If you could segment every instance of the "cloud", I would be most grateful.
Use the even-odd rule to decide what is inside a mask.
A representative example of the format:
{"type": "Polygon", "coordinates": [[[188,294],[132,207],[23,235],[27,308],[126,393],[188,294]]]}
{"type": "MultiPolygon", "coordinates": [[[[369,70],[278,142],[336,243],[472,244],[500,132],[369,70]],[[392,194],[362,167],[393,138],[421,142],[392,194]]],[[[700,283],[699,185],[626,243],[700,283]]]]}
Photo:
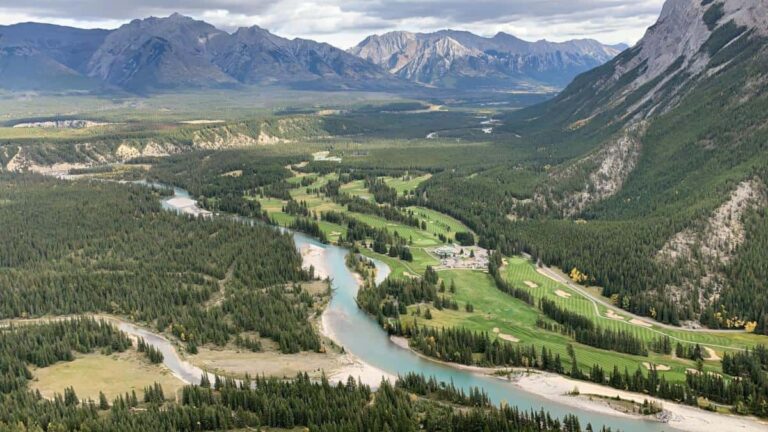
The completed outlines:
{"type": "Polygon", "coordinates": [[[149,16],[163,16],[178,12],[204,20],[226,30],[233,30],[238,27],[258,25],[285,37],[302,37],[328,42],[345,48],[353,45],[369,34],[395,30],[432,31],[445,28],[462,29],[489,36],[502,31],[527,39],[564,40],[574,38],[594,38],[608,43],[635,42],[656,19],[664,0],[365,0],[66,0],[28,0],[22,1],[0,0],[0,25],[26,21],[41,21],[70,26],[113,28],[131,19],[149,16]]]}

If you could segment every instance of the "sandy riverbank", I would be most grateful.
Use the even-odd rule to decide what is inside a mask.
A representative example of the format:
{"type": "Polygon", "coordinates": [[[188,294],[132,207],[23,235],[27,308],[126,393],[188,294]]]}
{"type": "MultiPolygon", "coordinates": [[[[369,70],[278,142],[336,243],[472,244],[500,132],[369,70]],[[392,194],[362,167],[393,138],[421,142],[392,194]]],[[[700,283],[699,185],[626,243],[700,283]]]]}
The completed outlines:
{"type": "MultiPolygon", "coordinates": [[[[590,400],[589,395],[612,398],[617,396],[621,399],[641,403],[645,400],[652,401],[661,404],[668,419],[667,424],[682,431],[699,432],[711,432],[734,431],[755,432],[768,430],[768,424],[752,417],[745,417],[713,413],[696,408],[650,397],[646,395],[619,390],[587,382],[575,380],[558,375],[549,373],[519,373],[512,378],[512,382],[517,386],[527,391],[566,405],[583,409],[611,414],[618,413],[597,397],[590,400]],[[577,387],[581,396],[571,396],[567,394],[577,387]]],[[[624,414],[622,415],[640,418],[651,418],[634,415],[624,414]]]]}
{"type": "Polygon", "coordinates": [[[666,423],[678,430],[694,432],[721,432],[726,431],[763,432],[768,430],[768,423],[756,418],[713,413],[708,411],[655,398],[642,394],[619,390],[584,381],[575,380],[556,374],[537,371],[530,371],[520,368],[484,368],[440,361],[426,356],[410,348],[407,339],[400,337],[391,337],[392,342],[405,349],[409,349],[420,357],[458,369],[484,375],[494,376],[530,393],[564,405],[584,410],[611,415],[640,419],[654,420],[653,416],[644,416],[620,412],[610,406],[603,398],[613,398],[617,396],[623,400],[642,404],[644,400],[653,401],[662,405],[664,412],[655,419],[665,418],[666,423]],[[498,371],[509,371],[509,378],[497,375],[498,371]],[[568,394],[578,387],[580,395],[575,397],[568,394]]]}
{"type": "Polygon", "coordinates": [[[304,246],[300,251],[302,258],[302,267],[309,270],[310,266],[314,267],[314,276],[324,280],[329,277],[330,273],[327,267],[324,254],[325,253],[325,249],[319,246],[309,244],[311,245],[304,246]]]}
{"type": "MultiPolygon", "coordinates": [[[[333,370],[326,371],[329,380],[345,382],[350,376],[355,379],[359,379],[362,383],[375,388],[379,386],[383,378],[393,382],[395,381],[397,377],[365,362],[353,354],[348,352],[343,355],[341,360],[343,365],[333,370]]],[[[323,315],[320,324],[320,330],[323,335],[339,346],[338,338],[328,324],[328,315],[327,310],[323,315]]]]}
{"type": "Polygon", "coordinates": [[[198,217],[211,217],[212,215],[211,211],[204,210],[198,207],[197,202],[193,199],[185,197],[175,197],[166,201],[168,205],[172,207],[181,214],[190,215],[198,217]]]}
{"type": "Polygon", "coordinates": [[[334,370],[327,372],[329,381],[334,382],[346,382],[350,377],[376,389],[381,383],[382,379],[386,379],[394,383],[397,377],[360,360],[357,356],[347,353],[342,357],[342,361],[347,364],[334,370]]]}

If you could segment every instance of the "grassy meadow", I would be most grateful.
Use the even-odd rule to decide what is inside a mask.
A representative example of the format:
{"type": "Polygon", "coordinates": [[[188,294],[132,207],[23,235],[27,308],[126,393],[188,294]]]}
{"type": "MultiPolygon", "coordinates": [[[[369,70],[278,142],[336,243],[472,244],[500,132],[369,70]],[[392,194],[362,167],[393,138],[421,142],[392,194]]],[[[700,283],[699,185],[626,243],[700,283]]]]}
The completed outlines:
{"type": "Polygon", "coordinates": [[[79,355],[72,362],[60,362],[48,367],[33,370],[32,388],[40,391],[44,397],[52,397],[56,394],[62,394],[66,388],[73,387],[79,399],[91,399],[98,401],[100,391],[104,393],[109,401],[121,395],[135,391],[138,397],[142,399],[144,388],[157,383],[162,385],[166,398],[174,399],[177,391],[185,384],[173,375],[163,366],[150,364],[148,360],[131,349],[124,353],[110,355],[94,354],[79,355]]]}

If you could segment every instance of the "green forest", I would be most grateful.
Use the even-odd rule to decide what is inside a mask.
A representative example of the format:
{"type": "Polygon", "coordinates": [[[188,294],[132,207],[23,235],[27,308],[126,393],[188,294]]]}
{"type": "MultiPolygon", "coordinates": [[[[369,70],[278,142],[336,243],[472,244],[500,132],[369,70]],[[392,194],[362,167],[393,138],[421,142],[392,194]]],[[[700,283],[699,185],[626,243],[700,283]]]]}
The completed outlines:
{"type": "Polygon", "coordinates": [[[28,366],[45,367],[58,362],[72,361],[75,353],[101,352],[106,353],[125,351],[131,344],[129,337],[108,324],[88,318],[76,318],[57,322],[9,328],[0,332],[0,371],[0,430],[9,432],[86,430],[113,431],[194,431],[235,430],[266,426],[290,429],[303,426],[315,431],[411,431],[480,430],[506,432],[576,432],[593,430],[591,425],[580,426],[578,418],[569,415],[559,421],[545,412],[526,412],[507,406],[493,407],[480,389],[471,389],[468,394],[450,385],[413,374],[392,383],[384,380],[376,391],[350,378],[346,383],[331,384],[324,378],[317,382],[302,374],[291,380],[247,377],[239,383],[232,379],[215,378],[212,382],[206,377],[197,385],[183,387],[178,403],[165,398],[162,387],[157,384],[146,389],[141,401],[133,391],[110,401],[102,395],[99,401],[81,400],[71,388],[52,399],[45,399],[40,394],[28,390],[27,385],[32,376],[28,366]]]}
{"type": "Polygon", "coordinates": [[[310,275],[301,269],[301,261],[290,236],[266,226],[249,226],[223,219],[199,219],[180,217],[161,209],[159,192],[150,188],[97,181],[71,183],[34,176],[6,176],[0,180],[0,220],[12,229],[1,231],[0,240],[5,246],[0,253],[0,318],[23,318],[91,312],[115,314],[172,334],[192,346],[210,343],[223,346],[242,332],[255,331],[278,342],[285,353],[319,349],[318,338],[308,321],[316,299],[289,286],[308,280],[310,275]],[[213,305],[212,298],[226,294],[221,302],[213,305]]]}

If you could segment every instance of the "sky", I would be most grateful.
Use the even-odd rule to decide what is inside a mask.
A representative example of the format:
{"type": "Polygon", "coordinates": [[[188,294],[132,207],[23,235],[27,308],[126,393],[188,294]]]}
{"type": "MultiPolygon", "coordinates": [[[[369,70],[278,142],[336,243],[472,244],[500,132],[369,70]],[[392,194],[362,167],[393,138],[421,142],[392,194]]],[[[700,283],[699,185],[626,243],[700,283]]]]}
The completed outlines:
{"type": "Polygon", "coordinates": [[[0,0],[0,24],[34,21],[88,28],[115,28],[133,19],[151,16],[166,16],[176,12],[206,21],[223,30],[232,31],[239,27],[257,25],[283,37],[301,37],[329,43],[342,48],[350,48],[369,35],[398,30],[425,32],[448,28],[471,31],[484,36],[491,36],[501,31],[529,40],[547,39],[553,41],[592,37],[604,43],[623,43],[634,44],[657,19],[664,0],[23,0],[0,0]]]}

